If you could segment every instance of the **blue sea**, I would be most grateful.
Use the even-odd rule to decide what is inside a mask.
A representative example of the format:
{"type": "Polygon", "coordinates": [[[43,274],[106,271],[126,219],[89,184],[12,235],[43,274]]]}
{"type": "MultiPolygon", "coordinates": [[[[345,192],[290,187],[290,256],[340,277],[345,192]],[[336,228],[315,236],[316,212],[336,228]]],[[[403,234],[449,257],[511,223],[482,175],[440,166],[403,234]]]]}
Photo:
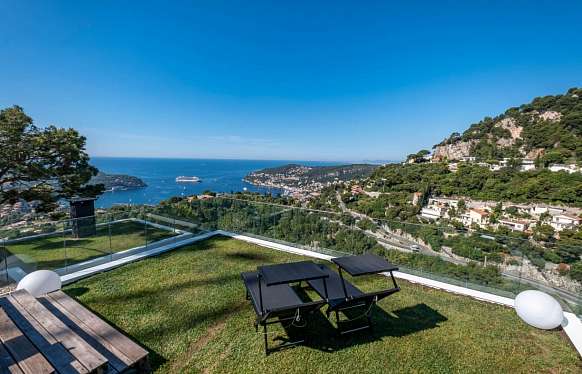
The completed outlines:
{"type": "Polygon", "coordinates": [[[253,171],[265,168],[279,166],[291,163],[298,163],[311,166],[334,165],[343,164],[339,162],[294,161],[274,160],[228,160],[206,159],[177,159],[92,157],[90,162],[102,172],[113,174],[125,174],[141,178],[148,186],[144,188],[122,191],[107,192],[100,196],[96,203],[96,207],[107,208],[115,204],[156,204],[173,196],[178,196],[198,194],[206,190],[211,190],[217,192],[234,192],[241,191],[245,188],[249,191],[278,194],[283,192],[277,189],[257,187],[243,181],[243,177],[253,171]],[[202,183],[175,183],[175,177],[182,176],[196,176],[202,179],[202,183]]]}

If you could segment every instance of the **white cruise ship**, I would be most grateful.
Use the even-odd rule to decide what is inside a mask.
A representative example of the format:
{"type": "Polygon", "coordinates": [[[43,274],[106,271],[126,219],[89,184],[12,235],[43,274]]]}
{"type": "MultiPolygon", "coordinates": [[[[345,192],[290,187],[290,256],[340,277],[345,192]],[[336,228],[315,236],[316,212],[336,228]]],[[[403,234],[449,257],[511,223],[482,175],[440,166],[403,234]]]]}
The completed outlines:
{"type": "Polygon", "coordinates": [[[201,179],[195,176],[177,176],[175,180],[176,182],[191,183],[196,183],[201,182],[201,179]]]}

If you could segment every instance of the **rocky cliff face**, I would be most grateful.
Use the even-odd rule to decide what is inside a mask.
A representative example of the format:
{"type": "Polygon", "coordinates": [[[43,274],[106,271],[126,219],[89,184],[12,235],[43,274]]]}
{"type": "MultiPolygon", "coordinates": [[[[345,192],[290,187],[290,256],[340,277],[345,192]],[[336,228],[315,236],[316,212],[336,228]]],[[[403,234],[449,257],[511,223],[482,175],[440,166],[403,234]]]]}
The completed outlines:
{"type": "Polygon", "coordinates": [[[474,140],[469,141],[459,141],[451,144],[441,145],[436,146],[434,149],[432,158],[436,161],[449,160],[458,160],[464,157],[469,157],[471,154],[471,150],[473,146],[478,142],[474,140]]]}
{"type": "Polygon", "coordinates": [[[505,158],[520,158],[533,159],[540,158],[541,163],[576,163],[582,159],[582,88],[572,88],[563,94],[543,96],[534,98],[531,102],[517,107],[513,107],[495,117],[486,117],[480,121],[473,124],[461,134],[456,132],[452,134],[440,143],[433,147],[432,159],[437,161],[446,159],[452,161],[461,159],[465,157],[475,157],[480,160],[499,160],[505,158]]]}
{"type": "Polygon", "coordinates": [[[516,120],[511,117],[507,117],[497,122],[494,126],[501,128],[508,131],[510,135],[509,137],[504,137],[497,139],[496,144],[502,147],[508,147],[516,143],[517,139],[521,139],[521,134],[523,130],[523,127],[518,125],[516,120]]]}
{"type": "MultiPolygon", "coordinates": [[[[518,152],[521,157],[528,159],[535,159],[544,155],[546,150],[543,148],[527,148],[523,143],[522,135],[524,131],[524,126],[515,118],[508,116],[495,121],[491,128],[497,128],[505,131],[505,135],[502,136],[494,135],[494,130],[486,134],[479,139],[463,140],[459,140],[447,141],[435,146],[432,157],[434,161],[451,160],[449,161],[459,160],[465,157],[476,156],[473,153],[474,147],[481,142],[487,142],[495,145],[496,147],[507,149],[519,144],[518,152]]],[[[534,124],[541,122],[550,123],[559,123],[563,116],[560,112],[554,111],[545,111],[543,112],[533,111],[521,117],[521,123],[534,124]]]]}

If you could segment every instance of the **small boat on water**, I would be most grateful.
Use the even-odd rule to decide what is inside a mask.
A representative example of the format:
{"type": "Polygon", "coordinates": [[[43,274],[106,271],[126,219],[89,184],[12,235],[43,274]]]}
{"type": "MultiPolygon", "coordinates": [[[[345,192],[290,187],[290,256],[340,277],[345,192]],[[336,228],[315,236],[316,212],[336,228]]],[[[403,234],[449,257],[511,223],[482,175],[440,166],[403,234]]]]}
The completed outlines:
{"type": "Polygon", "coordinates": [[[201,182],[201,179],[195,176],[180,176],[176,177],[175,181],[179,183],[196,183],[201,182]]]}

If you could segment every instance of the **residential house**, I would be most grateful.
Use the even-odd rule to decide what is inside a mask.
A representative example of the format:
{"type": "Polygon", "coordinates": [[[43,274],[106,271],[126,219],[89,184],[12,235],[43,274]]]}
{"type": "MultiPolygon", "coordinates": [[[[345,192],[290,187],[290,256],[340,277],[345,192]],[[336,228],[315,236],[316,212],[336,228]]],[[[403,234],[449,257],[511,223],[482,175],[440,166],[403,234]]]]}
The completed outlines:
{"type": "Polygon", "coordinates": [[[579,172],[581,170],[574,164],[567,164],[569,165],[561,164],[553,164],[548,167],[549,170],[553,172],[566,171],[566,172],[571,173],[579,172]]]}
{"type": "Polygon", "coordinates": [[[452,162],[447,165],[449,170],[449,171],[453,172],[457,172],[458,170],[458,163],[454,162],[452,162]]]}
{"type": "Polygon", "coordinates": [[[484,209],[472,208],[465,213],[461,215],[461,222],[466,226],[470,226],[474,224],[482,227],[489,223],[489,219],[490,213],[484,209]]]}
{"type": "Polygon", "coordinates": [[[520,167],[520,171],[527,171],[534,170],[536,169],[535,162],[534,160],[523,159],[520,167]]]}
{"type": "Polygon", "coordinates": [[[446,209],[442,207],[432,206],[426,206],[428,207],[423,207],[421,210],[421,217],[434,220],[439,219],[445,217],[446,213],[446,209]]]}
{"type": "Polygon", "coordinates": [[[552,221],[551,219],[550,225],[557,231],[561,231],[567,229],[571,229],[579,225],[582,220],[580,217],[573,216],[568,214],[560,214],[552,216],[552,221]]]}
{"type": "Polygon", "coordinates": [[[445,198],[430,198],[426,207],[422,208],[420,216],[429,219],[449,218],[448,210],[452,207],[456,208],[458,205],[458,200],[445,198]]]}
{"type": "Polygon", "coordinates": [[[456,208],[458,207],[459,200],[455,199],[445,198],[430,198],[427,205],[441,205],[446,207],[447,208],[453,207],[456,208]]]}
{"type": "Polygon", "coordinates": [[[363,193],[364,192],[363,188],[359,185],[354,185],[351,187],[351,191],[352,195],[358,195],[363,193]]]}
{"type": "Polygon", "coordinates": [[[565,213],[565,209],[557,207],[548,206],[542,205],[537,205],[530,208],[530,212],[528,212],[532,215],[539,216],[542,214],[547,213],[551,215],[557,215],[565,213]]]}
{"type": "Polygon", "coordinates": [[[527,230],[528,226],[528,222],[523,220],[501,219],[500,218],[499,223],[499,224],[508,228],[512,230],[512,231],[516,231],[523,232],[527,230]]]}

